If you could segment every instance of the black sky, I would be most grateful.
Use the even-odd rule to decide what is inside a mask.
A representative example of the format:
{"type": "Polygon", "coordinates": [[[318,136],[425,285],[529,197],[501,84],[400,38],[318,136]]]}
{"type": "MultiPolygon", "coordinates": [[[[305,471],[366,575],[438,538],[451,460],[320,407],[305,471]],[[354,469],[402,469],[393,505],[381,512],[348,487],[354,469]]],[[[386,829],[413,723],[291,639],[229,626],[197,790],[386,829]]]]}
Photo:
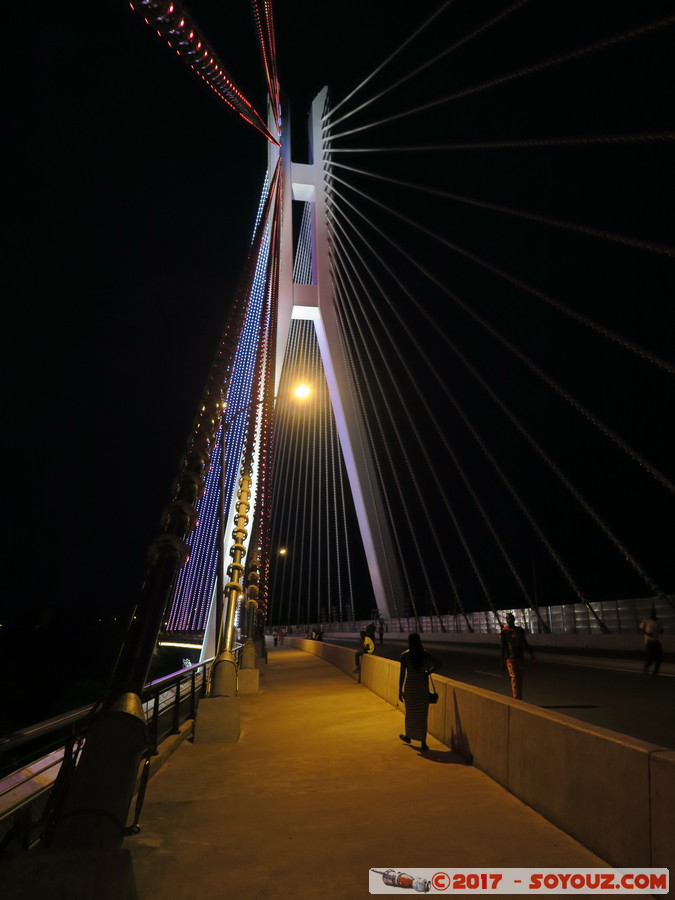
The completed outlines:
{"type": "MultiPolygon", "coordinates": [[[[21,472],[11,557],[18,566],[19,583],[10,591],[24,614],[45,607],[100,605],[113,611],[136,585],[141,564],[169,490],[243,262],[265,168],[265,142],[225,107],[121,0],[86,3],[76,1],[61,8],[47,3],[20,23],[31,38],[5,126],[11,155],[12,195],[8,265],[12,276],[13,324],[5,331],[15,460],[21,472]],[[23,566],[29,545],[30,573],[23,566]]],[[[280,3],[276,11],[283,83],[301,111],[328,78],[339,86],[354,81],[355,60],[383,9],[353,25],[346,7],[328,22],[313,3],[280,3]]],[[[202,2],[189,7],[246,93],[264,110],[264,87],[249,5],[202,2]]]]}
{"type": "MultiPolygon", "coordinates": [[[[9,287],[3,346],[7,474],[10,496],[5,551],[9,575],[0,605],[5,662],[37,655],[75,667],[74,658],[87,656],[82,673],[97,653],[91,627],[102,617],[104,628],[119,627],[141,583],[147,549],[155,537],[245,256],[266,165],[266,143],[240,120],[168,49],[123,0],[20,6],[11,12],[20,55],[2,124],[8,153],[6,279],[9,287]]],[[[276,6],[282,81],[301,111],[326,81],[348,85],[371,64],[362,50],[382,14],[381,6],[354,19],[346,5],[330,16],[321,4],[288,2],[276,6]]],[[[189,9],[209,36],[234,79],[264,114],[265,90],[249,5],[194,0],[189,9]]]]}

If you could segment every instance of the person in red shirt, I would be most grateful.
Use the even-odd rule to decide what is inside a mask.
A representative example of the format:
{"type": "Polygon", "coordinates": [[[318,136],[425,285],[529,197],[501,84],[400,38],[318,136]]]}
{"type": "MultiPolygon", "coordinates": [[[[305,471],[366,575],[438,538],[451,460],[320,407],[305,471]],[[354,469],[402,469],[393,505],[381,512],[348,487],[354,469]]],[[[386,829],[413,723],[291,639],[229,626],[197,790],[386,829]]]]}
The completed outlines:
{"type": "Polygon", "coordinates": [[[523,676],[524,666],[524,654],[526,650],[530,656],[531,661],[535,663],[535,657],[528,643],[525,631],[522,627],[516,626],[514,614],[510,613],[506,616],[506,625],[501,630],[500,643],[502,659],[502,668],[506,668],[510,676],[512,696],[515,699],[522,699],[523,676]]]}

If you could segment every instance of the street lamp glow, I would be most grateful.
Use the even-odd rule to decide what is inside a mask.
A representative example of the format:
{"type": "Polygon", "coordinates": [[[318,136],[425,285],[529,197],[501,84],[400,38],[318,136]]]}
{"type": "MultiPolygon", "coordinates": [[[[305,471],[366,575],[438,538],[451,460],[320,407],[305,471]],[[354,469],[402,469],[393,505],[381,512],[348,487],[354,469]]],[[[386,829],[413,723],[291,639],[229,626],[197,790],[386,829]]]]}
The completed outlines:
{"type": "Polygon", "coordinates": [[[311,393],[311,389],[308,385],[304,384],[299,384],[295,389],[293,393],[297,399],[306,399],[311,393]]]}
{"type": "Polygon", "coordinates": [[[286,548],[280,548],[278,552],[280,556],[281,555],[285,555],[287,552],[286,548]]]}

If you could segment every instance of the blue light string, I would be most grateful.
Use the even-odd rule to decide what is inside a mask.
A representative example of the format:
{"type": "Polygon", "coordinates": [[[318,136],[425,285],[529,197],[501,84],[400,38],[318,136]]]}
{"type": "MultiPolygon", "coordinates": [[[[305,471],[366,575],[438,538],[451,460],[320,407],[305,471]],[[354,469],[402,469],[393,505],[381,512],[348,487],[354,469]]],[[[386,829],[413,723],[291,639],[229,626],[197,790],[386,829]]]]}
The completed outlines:
{"type": "MultiPolygon", "coordinates": [[[[221,427],[218,434],[206,480],[204,493],[197,506],[198,524],[191,536],[191,556],[179,573],[174,590],[166,625],[168,631],[204,631],[213,594],[218,560],[218,528],[221,470],[221,427]]],[[[244,325],[234,358],[226,398],[225,496],[228,500],[225,509],[228,516],[237,486],[248,415],[245,411],[250,404],[260,335],[260,316],[266,290],[266,275],[270,244],[270,230],[268,227],[261,243],[244,325]]],[[[260,219],[267,191],[266,176],[256,220],[256,226],[260,219]]],[[[227,543],[230,522],[226,521],[225,538],[227,543]]]]}

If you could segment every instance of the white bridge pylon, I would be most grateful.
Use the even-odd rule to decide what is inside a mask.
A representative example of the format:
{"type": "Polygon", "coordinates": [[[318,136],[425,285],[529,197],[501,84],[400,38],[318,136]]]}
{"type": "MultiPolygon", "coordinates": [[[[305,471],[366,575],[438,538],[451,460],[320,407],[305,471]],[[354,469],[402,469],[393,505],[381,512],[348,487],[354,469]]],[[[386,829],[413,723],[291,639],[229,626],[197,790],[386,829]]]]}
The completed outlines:
{"type": "Polygon", "coordinates": [[[327,109],[327,88],[323,88],[312,103],[309,119],[309,164],[292,163],[289,112],[285,110],[280,148],[269,145],[269,172],[273,173],[280,155],[282,170],[282,201],[275,395],[278,391],[291,319],[311,320],[314,325],[332,407],[349,481],[378,610],[382,617],[390,618],[392,610],[399,610],[406,605],[401,589],[399,562],[395,556],[374,467],[362,424],[360,412],[353,401],[355,396],[341,343],[330,264],[328,240],[326,171],[330,165],[329,154],[322,136],[322,119],[327,109]],[[293,282],[293,200],[311,203],[312,285],[293,282]]]}

